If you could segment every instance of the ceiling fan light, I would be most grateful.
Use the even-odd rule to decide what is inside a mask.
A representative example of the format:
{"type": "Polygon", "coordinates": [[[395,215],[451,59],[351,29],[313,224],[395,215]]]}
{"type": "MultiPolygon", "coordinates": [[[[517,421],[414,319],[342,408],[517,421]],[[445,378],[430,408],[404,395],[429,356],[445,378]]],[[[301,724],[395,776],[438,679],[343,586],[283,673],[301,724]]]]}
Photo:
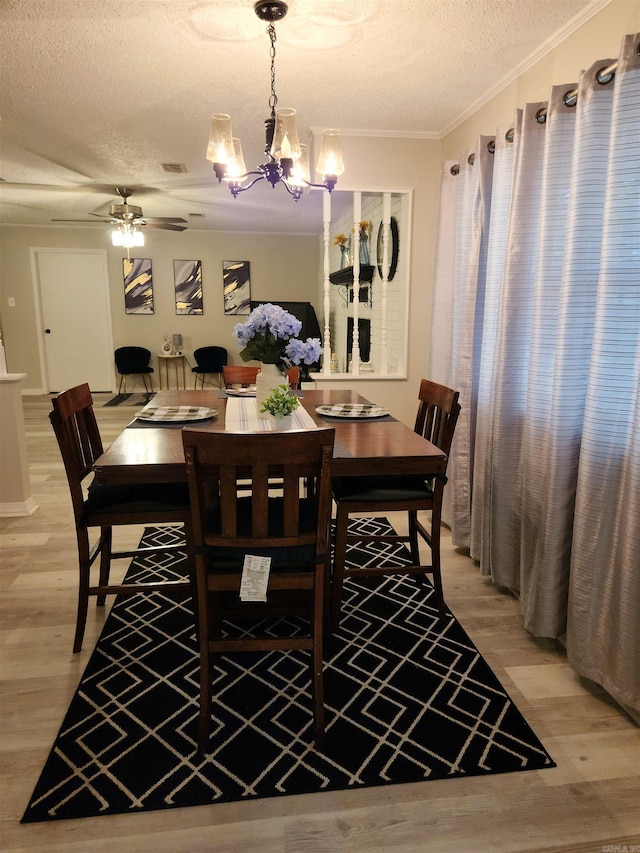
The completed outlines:
{"type": "Polygon", "coordinates": [[[328,129],[323,132],[323,139],[320,154],[316,168],[318,173],[322,175],[324,182],[331,178],[336,178],[344,173],[344,165],[341,148],[340,135],[340,131],[333,129],[328,129]]]}
{"type": "Polygon", "coordinates": [[[288,108],[280,108],[276,110],[276,120],[274,136],[271,151],[271,155],[277,160],[287,159],[298,160],[300,157],[300,145],[297,128],[296,110],[288,108]]]}
{"type": "Polygon", "coordinates": [[[119,247],[124,245],[123,240],[123,233],[119,227],[114,227],[111,231],[111,235],[112,245],[115,247],[119,247]]]}
{"type": "Polygon", "coordinates": [[[211,117],[211,128],[209,141],[207,151],[207,158],[210,162],[226,166],[234,157],[234,151],[231,128],[231,119],[229,115],[225,114],[213,114],[211,117]]]}
{"type": "Polygon", "coordinates": [[[123,225],[115,226],[111,231],[111,238],[113,246],[128,248],[141,247],[145,245],[144,234],[138,227],[132,226],[123,225]]]}

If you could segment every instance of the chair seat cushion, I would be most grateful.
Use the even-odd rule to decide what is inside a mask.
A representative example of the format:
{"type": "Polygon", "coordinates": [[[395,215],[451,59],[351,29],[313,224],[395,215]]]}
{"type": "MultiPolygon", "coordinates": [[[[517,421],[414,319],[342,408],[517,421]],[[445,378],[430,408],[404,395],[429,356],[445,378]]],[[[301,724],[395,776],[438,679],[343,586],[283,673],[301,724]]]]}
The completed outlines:
{"type": "MultiPolygon", "coordinates": [[[[267,556],[272,558],[272,570],[286,571],[301,570],[313,570],[315,562],[315,545],[308,545],[258,549],[254,548],[250,550],[216,546],[212,545],[205,548],[205,554],[214,560],[216,570],[225,571],[237,571],[242,565],[246,553],[259,556],[267,556]]],[[[281,536],[283,531],[283,501],[278,498],[269,498],[269,536],[274,537],[281,536]]],[[[238,536],[251,536],[252,504],[250,496],[238,499],[238,536]]],[[[301,499],[300,504],[300,532],[311,533],[316,530],[315,501],[311,499],[301,499]]],[[[207,518],[205,536],[220,534],[221,524],[219,505],[213,504],[207,518]]]]}
{"type": "Polygon", "coordinates": [[[153,484],[113,485],[107,486],[94,482],[89,487],[87,498],[84,505],[84,513],[85,523],[93,512],[113,512],[122,513],[176,511],[187,510],[190,504],[187,484],[178,483],[174,484],[153,484]]]}
{"type": "Polygon", "coordinates": [[[431,483],[432,478],[425,478],[418,475],[403,476],[337,477],[333,479],[332,484],[333,497],[337,501],[356,501],[389,503],[416,500],[430,500],[433,496],[433,491],[431,483]]]}

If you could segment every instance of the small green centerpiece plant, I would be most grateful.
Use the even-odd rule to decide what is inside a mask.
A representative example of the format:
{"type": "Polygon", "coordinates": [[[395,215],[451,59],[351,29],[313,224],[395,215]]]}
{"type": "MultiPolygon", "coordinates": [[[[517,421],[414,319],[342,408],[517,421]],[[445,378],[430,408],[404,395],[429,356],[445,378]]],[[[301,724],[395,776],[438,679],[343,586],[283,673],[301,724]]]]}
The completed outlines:
{"type": "Polygon", "coordinates": [[[287,384],[282,384],[273,388],[270,394],[264,402],[261,408],[261,412],[266,412],[277,418],[282,418],[290,415],[299,407],[299,400],[297,396],[291,396],[287,384]]]}

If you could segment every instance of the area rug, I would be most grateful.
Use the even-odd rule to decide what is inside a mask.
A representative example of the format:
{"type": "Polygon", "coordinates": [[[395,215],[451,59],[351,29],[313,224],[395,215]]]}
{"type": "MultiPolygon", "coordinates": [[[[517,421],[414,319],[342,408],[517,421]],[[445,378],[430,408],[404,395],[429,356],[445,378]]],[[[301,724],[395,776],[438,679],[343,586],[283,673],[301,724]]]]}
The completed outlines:
{"type": "MultiPolygon", "coordinates": [[[[322,753],[314,749],[307,659],[304,652],[247,653],[221,658],[215,672],[212,753],[198,758],[195,745],[198,692],[198,667],[190,599],[161,592],[116,599],[22,820],[26,822],[126,813],[238,800],[547,768],[555,764],[453,615],[440,625],[431,589],[417,584],[413,579],[350,579],[346,586],[340,632],[328,640],[325,657],[326,746],[322,753]]],[[[385,548],[385,560],[406,561],[409,556],[402,546],[359,544],[349,551],[349,562],[360,566],[379,558],[378,548],[385,548]]],[[[133,563],[129,576],[176,576],[182,567],[175,554],[133,563]]],[[[175,541],[181,534],[177,528],[150,528],[143,538],[149,543],[175,541]]],[[[356,519],[353,524],[361,529],[390,530],[387,519],[356,519]]],[[[298,626],[289,619],[285,628],[294,633],[298,626]]]]}
{"type": "Polygon", "coordinates": [[[153,398],[154,394],[150,392],[145,393],[129,394],[118,394],[103,404],[103,407],[111,407],[120,405],[133,406],[144,406],[153,398]]]}

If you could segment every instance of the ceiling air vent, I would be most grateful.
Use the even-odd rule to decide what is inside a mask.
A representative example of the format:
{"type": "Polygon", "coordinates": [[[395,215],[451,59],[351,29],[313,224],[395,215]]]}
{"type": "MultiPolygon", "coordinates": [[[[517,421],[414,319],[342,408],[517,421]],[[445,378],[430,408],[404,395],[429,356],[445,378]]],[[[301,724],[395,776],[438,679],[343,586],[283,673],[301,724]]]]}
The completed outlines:
{"type": "Polygon", "coordinates": [[[164,172],[173,174],[184,173],[188,172],[184,164],[176,163],[162,163],[161,165],[164,172]]]}
{"type": "Polygon", "coordinates": [[[194,218],[201,218],[205,216],[205,214],[201,213],[189,212],[188,215],[189,217],[194,218]]]}

